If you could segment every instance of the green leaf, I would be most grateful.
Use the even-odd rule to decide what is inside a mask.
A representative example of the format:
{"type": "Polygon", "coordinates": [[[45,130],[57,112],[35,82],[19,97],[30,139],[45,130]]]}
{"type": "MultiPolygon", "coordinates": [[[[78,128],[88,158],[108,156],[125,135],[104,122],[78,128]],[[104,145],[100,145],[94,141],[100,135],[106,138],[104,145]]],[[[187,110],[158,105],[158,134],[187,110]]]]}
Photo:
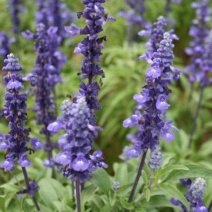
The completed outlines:
{"type": "Polygon", "coordinates": [[[121,206],[125,209],[132,210],[134,208],[133,203],[128,203],[124,198],[120,198],[120,202],[121,206]]]}
{"type": "Polygon", "coordinates": [[[102,207],[104,207],[105,204],[102,198],[102,196],[98,195],[93,195],[91,201],[92,208],[96,207],[99,211],[102,207]]]}
{"type": "Polygon", "coordinates": [[[149,181],[149,180],[145,171],[146,170],[142,170],[142,177],[144,181],[144,184],[147,185],[149,181]]]}
{"type": "Polygon", "coordinates": [[[109,205],[104,205],[106,206],[102,207],[100,211],[103,212],[107,212],[111,211],[112,207],[109,205]]]}
{"type": "Polygon", "coordinates": [[[111,206],[115,206],[114,205],[116,202],[116,197],[113,191],[111,190],[110,189],[109,196],[109,201],[111,206]]]}
{"type": "Polygon", "coordinates": [[[39,191],[38,190],[40,196],[42,200],[48,208],[50,208],[54,209],[53,205],[53,201],[59,200],[58,199],[58,197],[57,192],[53,186],[52,184],[53,180],[51,179],[42,179],[39,183],[40,188],[39,191]]]}
{"type": "Polygon", "coordinates": [[[117,197],[118,196],[122,196],[123,197],[128,194],[131,190],[132,188],[132,184],[128,184],[130,185],[121,186],[116,192],[117,197]]]}
{"type": "Polygon", "coordinates": [[[100,169],[96,170],[92,175],[92,179],[91,177],[90,181],[99,188],[106,194],[108,194],[108,193],[111,188],[111,183],[109,177],[107,173],[104,169],[100,169]]]}
{"type": "Polygon", "coordinates": [[[173,206],[171,202],[169,201],[171,200],[167,198],[162,195],[159,195],[155,196],[151,196],[151,197],[149,202],[144,201],[146,200],[144,199],[140,202],[141,206],[140,208],[147,208],[152,207],[152,206],[156,208],[159,207],[171,207],[173,206]]]}
{"type": "Polygon", "coordinates": [[[159,186],[166,195],[170,198],[174,197],[182,202],[187,208],[189,207],[188,202],[185,197],[184,194],[181,193],[176,187],[177,186],[168,183],[164,183],[159,186]]]}
{"type": "Polygon", "coordinates": [[[116,182],[117,180],[120,184],[120,186],[126,185],[128,182],[128,172],[127,165],[126,163],[120,164],[116,163],[114,165],[115,177],[114,177],[116,182]]]}
{"type": "Polygon", "coordinates": [[[82,207],[84,206],[86,202],[89,202],[92,198],[92,197],[94,194],[96,190],[96,187],[94,185],[90,185],[90,186],[85,187],[82,192],[81,195],[81,199],[82,207]]]}
{"type": "Polygon", "coordinates": [[[189,168],[185,167],[187,166],[181,165],[169,165],[160,170],[158,174],[160,178],[161,181],[167,181],[167,179],[166,179],[172,172],[179,171],[189,171],[189,168]]]}
{"type": "Polygon", "coordinates": [[[6,191],[10,191],[15,193],[19,191],[20,189],[20,187],[16,185],[9,183],[4,183],[6,184],[2,184],[0,187],[0,188],[4,188],[6,191]]]}
{"type": "Polygon", "coordinates": [[[185,164],[185,165],[189,170],[190,171],[182,170],[176,170],[170,173],[171,174],[167,177],[166,181],[178,180],[188,178],[195,178],[200,177],[205,178],[212,179],[212,169],[207,168],[201,165],[191,164],[185,164]]]}
{"type": "Polygon", "coordinates": [[[162,168],[165,167],[174,156],[174,154],[163,154],[163,157],[162,162],[163,160],[162,164],[162,168]]]}
{"type": "Polygon", "coordinates": [[[149,202],[151,194],[151,193],[150,189],[146,188],[148,189],[145,189],[145,197],[147,202],[149,202]]]}

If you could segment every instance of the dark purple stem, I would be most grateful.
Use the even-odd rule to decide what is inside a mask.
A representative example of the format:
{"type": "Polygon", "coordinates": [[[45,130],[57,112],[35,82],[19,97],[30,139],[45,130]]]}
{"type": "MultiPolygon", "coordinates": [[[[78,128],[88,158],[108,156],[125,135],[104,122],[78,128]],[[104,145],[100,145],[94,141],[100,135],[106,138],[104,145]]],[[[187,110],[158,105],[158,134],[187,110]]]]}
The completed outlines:
{"type": "MultiPolygon", "coordinates": [[[[28,175],[25,167],[22,167],[22,171],[24,176],[25,183],[28,190],[30,190],[30,187],[28,175]]],[[[35,198],[35,197],[30,195],[35,206],[38,212],[39,211],[40,211],[39,205],[38,204],[35,198]]]]}
{"type": "Polygon", "coordinates": [[[76,193],[77,207],[77,212],[81,212],[81,205],[80,192],[81,194],[80,188],[80,184],[78,179],[76,182],[76,193]]]}
{"type": "Polygon", "coordinates": [[[131,202],[132,200],[136,189],[140,178],[141,177],[141,173],[144,165],[146,156],[148,149],[146,149],[146,151],[145,149],[141,158],[140,164],[138,170],[133,186],[129,197],[128,200],[128,202],[131,202]]]}
{"type": "Polygon", "coordinates": [[[198,103],[196,109],[193,121],[192,128],[190,134],[189,140],[188,149],[191,147],[193,136],[196,128],[196,124],[199,113],[200,108],[203,96],[204,86],[201,86],[200,90],[200,94],[198,103]]]}

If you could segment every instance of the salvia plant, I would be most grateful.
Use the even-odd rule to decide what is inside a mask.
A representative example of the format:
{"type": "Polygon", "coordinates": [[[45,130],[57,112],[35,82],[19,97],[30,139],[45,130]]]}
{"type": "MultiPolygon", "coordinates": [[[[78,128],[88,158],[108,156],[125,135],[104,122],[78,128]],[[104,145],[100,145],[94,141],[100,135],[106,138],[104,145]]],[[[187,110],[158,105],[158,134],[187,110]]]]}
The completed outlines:
{"type": "Polygon", "coordinates": [[[26,107],[27,93],[21,93],[24,87],[23,83],[27,79],[18,73],[23,69],[19,64],[19,60],[12,54],[9,54],[5,60],[5,65],[3,69],[4,74],[3,81],[6,87],[5,100],[5,104],[2,111],[2,115],[9,123],[9,133],[5,135],[1,134],[1,141],[0,146],[2,150],[6,150],[5,155],[5,160],[1,163],[1,167],[6,171],[12,171],[15,167],[16,160],[21,168],[24,178],[26,185],[26,189],[19,191],[18,194],[25,194],[25,193],[30,195],[38,211],[39,207],[36,201],[35,197],[35,193],[39,188],[35,180],[29,181],[28,175],[26,169],[26,168],[32,164],[28,158],[28,154],[33,152],[38,149],[42,148],[42,143],[36,138],[30,138],[29,135],[30,129],[25,127],[25,123],[27,118],[27,105],[26,107]]]}
{"type": "Polygon", "coordinates": [[[54,27],[47,28],[41,23],[37,25],[37,32],[32,34],[29,30],[21,34],[28,39],[35,39],[35,50],[37,54],[36,62],[35,63],[35,67],[31,73],[26,76],[35,87],[34,93],[36,98],[36,106],[33,108],[36,112],[36,123],[42,126],[40,133],[45,135],[45,143],[44,149],[48,155],[48,160],[44,160],[44,165],[48,167],[53,167],[54,165],[52,158],[52,149],[57,148],[57,144],[51,141],[51,134],[47,129],[48,125],[56,119],[56,112],[55,114],[56,106],[56,100],[54,95],[55,87],[57,83],[61,82],[60,72],[61,68],[65,61],[63,54],[58,50],[59,43],[59,39],[56,33],[58,29],[54,27]]]}
{"type": "Polygon", "coordinates": [[[138,212],[157,211],[208,212],[212,210],[212,178],[211,103],[212,41],[210,0],[176,0],[155,1],[135,0],[74,0],[47,0],[43,1],[1,0],[0,5],[3,9],[1,13],[0,53],[5,60],[2,64],[2,82],[0,88],[0,93],[3,99],[0,103],[0,184],[0,212],[14,211],[71,212],[138,212]],[[18,46],[10,45],[14,40],[9,37],[10,26],[12,26],[18,40],[18,46]],[[114,24],[105,24],[116,19],[108,15],[117,15],[118,19],[114,24]],[[20,65],[18,59],[11,52],[20,57],[25,69],[20,65]],[[28,12],[21,16],[22,8],[26,8],[28,12]],[[192,112],[197,102],[196,111],[193,118],[192,112]],[[9,9],[13,18],[8,21],[9,9]],[[72,46],[66,39],[70,35],[72,46]],[[34,52],[30,43],[32,39],[34,43],[34,52]],[[119,12],[126,20],[126,26],[119,12]],[[180,5],[176,11],[174,4],[180,5]],[[185,70],[184,74],[180,74],[180,70],[185,70]],[[20,22],[21,29],[26,32],[20,33],[20,22]],[[172,23],[176,23],[174,31],[172,23]],[[10,8],[4,9],[8,4],[10,8]],[[126,30],[129,37],[124,34],[126,30]],[[35,25],[36,31],[32,32],[35,25]]]}
{"type": "Polygon", "coordinates": [[[209,84],[210,80],[208,76],[209,71],[210,73],[210,68],[205,64],[207,64],[206,60],[208,60],[206,54],[209,55],[208,49],[210,45],[208,40],[210,39],[209,34],[209,30],[206,23],[210,21],[210,16],[209,1],[205,0],[202,1],[197,1],[192,3],[192,7],[196,10],[196,19],[194,19],[189,33],[192,38],[193,36],[193,39],[190,43],[190,47],[186,48],[186,53],[191,56],[191,60],[190,64],[186,67],[185,72],[185,73],[189,75],[189,79],[191,84],[191,90],[192,91],[194,83],[198,81],[200,88],[200,93],[198,102],[194,116],[194,118],[192,128],[190,134],[189,143],[188,147],[190,147],[192,143],[193,135],[196,127],[196,123],[198,116],[203,94],[204,88],[209,84]]]}
{"type": "MultiPolygon", "coordinates": [[[[147,62],[150,62],[151,66],[147,71],[146,78],[146,84],[143,88],[141,94],[135,94],[133,97],[137,104],[134,114],[124,121],[123,124],[124,127],[132,127],[137,125],[137,131],[135,135],[128,135],[128,140],[129,138],[133,145],[134,146],[124,150],[129,157],[136,158],[142,154],[141,160],[138,171],[136,179],[131,193],[128,201],[132,201],[133,196],[145,161],[146,155],[148,150],[151,150],[152,154],[149,164],[153,165],[153,164],[158,162],[160,164],[161,157],[157,157],[153,156],[155,150],[159,144],[159,138],[162,137],[165,141],[169,142],[174,139],[174,135],[173,130],[177,128],[172,125],[172,121],[165,120],[166,112],[170,105],[167,102],[168,98],[170,95],[170,91],[168,87],[171,83],[174,78],[178,77],[179,73],[174,71],[174,69],[172,67],[172,61],[174,57],[172,49],[174,46],[172,43],[172,35],[166,32],[164,35],[163,40],[161,40],[157,51],[153,53],[151,61],[147,58],[147,62]],[[151,161],[154,159],[156,162],[151,161]],[[175,74],[172,74],[173,70],[175,74]]],[[[155,168],[158,166],[156,164],[155,168]]],[[[159,151],[157,148],[157,152],[159,151]]]]}

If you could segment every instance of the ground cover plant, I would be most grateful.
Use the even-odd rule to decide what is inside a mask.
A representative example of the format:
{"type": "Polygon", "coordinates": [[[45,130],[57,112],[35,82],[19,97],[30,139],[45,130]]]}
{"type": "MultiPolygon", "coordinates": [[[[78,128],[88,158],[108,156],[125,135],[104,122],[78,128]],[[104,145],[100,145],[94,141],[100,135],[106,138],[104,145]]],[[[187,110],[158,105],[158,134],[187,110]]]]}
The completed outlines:
{"type": "Polygon", "coordinates": [[[94,0],[35,0],[31,1],[15,0],[1,0],[0,45],[1,84],[0,89],[1,98],[0,105],[0,211],[5,212],[25,211],[60,212],[72,211],[101,212],[127,212],[164,211],[203,212],[212,211],[212,99],[211,85],[212,79],[212,3],[208,0],[94,0]]]}

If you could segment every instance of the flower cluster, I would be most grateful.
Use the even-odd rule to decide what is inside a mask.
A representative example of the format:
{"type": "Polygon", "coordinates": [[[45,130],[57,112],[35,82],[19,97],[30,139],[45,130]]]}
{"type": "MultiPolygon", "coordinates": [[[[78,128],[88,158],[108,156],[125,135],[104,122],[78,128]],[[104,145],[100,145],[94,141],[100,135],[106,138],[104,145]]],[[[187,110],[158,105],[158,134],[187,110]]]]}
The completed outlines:
{"type": "MultiPolygon", "coordinates": [[[[139,59],[150,60],[152,60],[153,54],[155,52],[156,52],[160,44],[160,42],[163,38],[164,32],[165,34],[165,29],[168,23],[168,19],[162,16],[159,16],[156,21],[150,29],[144,30],[139,31],[138,35],[141,36],[150,36],[149,40],[147,41],[146,46],[148,47],[148,51],[143,55],[139,57],[139,59]]],[[[173,30],[170,30],[169,32],[173,40],[178,40],[178,37],[175,35],[173,30]]]]}
{"type": "Polygon", "coordinates": [[[173,78],[177,79],[179,76],[179,72],[172,68],[172,60],[174,57],[172,49],[174,46],[172,43],[172,34],[165,32],[163,38],[163,39],[160,43],[157,51],[153,53],[152,61],[148,59],[147,62],[151,62],[151,66],[148,70],[146,76],[146,84],[143,88],[141,94],[135,94],[133,98],[137,103],[135,113],[123,122],[123,126],[131,128],[137,124],[137,133],[134,135],[128,135],[129,140],[130,139],[134,146],[128,148],[127,153],[130,157],[138,157],[141,153],[142,149],[143,150],[151,149],[153,151],[159,143],[159,137],[161,136],[165,140],[169,142],[174,139],[174,135],[173,130],[176,129],[172,124],[172,121],[166,121],[165,118],[166,112],[170,105],[167,103],[170,93],[170,89],[167,87],[172,83],[173,78]],[[143,111],[141,114],[140,110],[143,111]],[[174,74],[171,72],[174,71],[174,74]]]}
{"type": "Polygon", "coordinates": [[[192,25],[190,29],[190,36],[194,38],[193,39],[190,43],[190,47],[186,48],[186,53],[191,56],[191,63],[186,68],[185,73],[189,75],[189,80],[190,78],[191,83],[198,82],[200,82],[204,84],[204,75],[201,67],[202,65],[202,56],[205,51],[205,40],[209,33],[209,31],[206,26],[208,21],[210,21],[210,16],[209,1],[207,0],[199,0],[196,2],[192,2],[192,7],[196,9],[196,14],[197,18],[194,20],[192,25]]]}
{"type": "Polygon", "coordinates": [[[17,159],[20,166],[23,167],[30,166],[31,162],[28,159],[27,152],[29,152],[42,148],[42,144],[40,142],[37,138],[29,138],[29,129],[25,129],[25,121],[27,118],[27,105],[26,107],[27,93],[20,93],[21,90],[23,90],[24,86],[23,87],[24,77],[18,73],[23,69],[19,64],[19,59],[15,58],[13,54],[9,54],[7,59],[4,60],[6,64],[3,68],[4,76],[3,81],[6,86],[5,103],[4,107],[2,111],[2,115],[9,123],[10,132],[6,135],[1,135],[1,140],[0,147],[2,150],[6,150],[5,159],[1,166],[5,171],[9,171],[15,168],[15,164],[14,163],[16,159],[17,159]],[[27,142],[31,142],[31,148],[27,147],[27,142]]]}
{"type": "Polygon", "coordinates": [[[74,36],[78,34],[87,35],[87,37],[83,39],[83,41],[76,47],[74,53],[82,54],[86,57],[83,60],[83,64],[81,70],[78,74],[84,79],[86,79],[89,81],[87,83],[83,82],[80,85],[80,93],[86,97],[87,104],[90,109],[101,109],[97,99],[98,94],[99,90],[99,86],[98,83],[93,81],[97,76],[104,77],[104,73],[99,64],[100,60],[100,55],[101,57],[103,47],[102,43],[106,40],[106,36],[102,37],[98,37],[98,34],[103,31],[102,27],[104,23],[110,20],[115,20],[110,17],[105,13],[104,8],[101,4],[105,2],[105,0],[87,0],[82,3],[86,5],[86,7],[83,12],[78,12],[78,17],[83,16],[86,20],[87,25],[83,29],[78,28],[74,23],[69,27],[65,27],[66,31],[71,35],[69,36],[74,36]]]}
{"type": "Polygon", "coordinates": [[[59,146],[61,150],[60,154],[56,156],[56,162],[64,166],[64,175],[73,181],[79,180],[80,184],[84,182],[89,178],[91,173],[99,167],[102,168],[107,168],[107,166],[102,160],[102,152],[98,150],[91,155],[88,154],[92,148],[93,144],[93,137],[97,137],[97,131],[101,130],[101,128],[93,125],[93,117],[91,109],[88,106],[85,100],[84,96],[79,95],[75,96],[73,102],[69,100],[65,100],[62,104],[61,109],[63,113],[62,117],[58,118],[57,122],[53,122],[48,126],[48,130],[52,132],[56,132],[63,128],[66,130],[66,134],[61,137],[59,141],[59,146]]]}
{"type": "MultiPolygon", "coordinates": [[[[188,187],[188,191],[186,195],[186,198],[190,205],[190,212],[208,212],[208,210],[205,206],[203,200],[203,196],[206,185],[206,184],[205,180],[199,177],[200,178],[195,179],[195,180],[192,185],[192,181],[189,179],[185,180],[181,180],[181,182],[183,185],[188,187]]],[[[185,205],[180,201],[175,198],[172,198],[171,201],[173,205],[179,206],[182,208],[183,212],[187,212],[188,211],[185,205]]]]}
{"type": "Polygon", "coordinates": [[[32,71],[32,73],[27,76],[33,85],[35,85],[36,106],[34,109],[36,112],[36,118],[37,124],[42,125],[41,133],[46,136],[46,144],[45,149],[48,153],[49,161],[52,158],[51,153],[52,149],[56,147],[50,140],[50,136],[47,128],[48,124],[56,120],[55,113],[55,101],[54,92],[56,84],[61,81],[60,74],[60,70],[65,61],[63,55],[58,49],[59,42],[58,37],[56,33],[58,28],[54,27],[51,27],[47,30],[43,24],[37,24],[37,32],[33,34],[29,30],[21,34],[28,39],[35,39],[35,50],[37,53],[37,57],[35,67],[32,71]]]}
{"type": "Polygon", "coordinates": [[[151,59],[154,52],[156,52],[159,46],[160,42],[163,38],[163,34],[165,33],[165,28],[167,24],[167,19],[162,16],[160,16],[156,19],[158,20],[154,23],[153,24],[152,29],[148,30],[143,30],[139,31],[138,35],[141,36],[150,36],[150,38],[146,45],[148,48],[148,52],[141,56],[140,55],[140,59],[146,58],[150,58],[151,59]]]}
{"type": "Polygon", "coordinates": [[[22,5],[22,0],[9,0],[8,5],[8,6],[10,9],[11,17],[13,25],[12,28],[13,33],[17,33],[16,34],[20,32],[20,16],[19,18],[20,11],[21,13],[23,9],[21,3],[22,5]]]}

